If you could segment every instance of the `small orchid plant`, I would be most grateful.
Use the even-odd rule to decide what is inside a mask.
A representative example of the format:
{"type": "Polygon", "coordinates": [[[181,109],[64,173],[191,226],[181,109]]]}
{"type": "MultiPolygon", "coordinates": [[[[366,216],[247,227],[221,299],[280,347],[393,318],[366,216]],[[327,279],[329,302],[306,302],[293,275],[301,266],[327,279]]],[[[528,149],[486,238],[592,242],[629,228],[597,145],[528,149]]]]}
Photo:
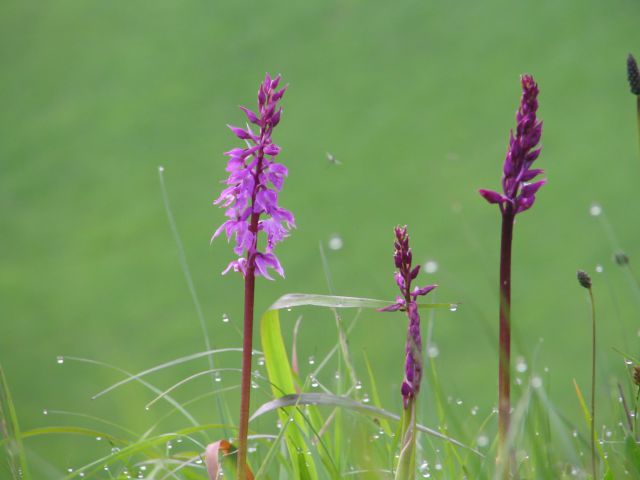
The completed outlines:
{"type": "Polygon", "coordinates": [[[416,399],[420,390],[423,369],[422,350],[422,340],[420,326],[420,318],[416,301],[418,297],[426,295],[438,286],[432,285],[411,289],[411,283],[419,275],[420,265],[412,266],[412,253],[409,243],[409,237],[406,226],[402,227],[395,227],[394,260],[396,271],[394,276],[401,293],[396,299],[395,303],[379,310],[384,312],[401,311],[405,312],[409,321],[405,349],[405,370],[401,389],[404,411],[404,416],[402,436],[402,446],[396,478],[413,478],[415,469],[416,415],[416,399]]]}
{"type": "Polygon", "coordinates": [[[499,428],[498,459],[508,474],[508,454],[505,450],[510,420],[510,348],[511,326],[511,257],[513,228],[516,215],[530,209],[535,201],[535,195],[547,179],[531,182],[544,171],[531,167],[542,150],[538,146],[542,132],[542,123],[537,117],[539,88],[531,75],[521,76],[522,94],[520,105],[516,115],[517,125],[516,132],[511,132],[506,158],[504,162],[502,180],[502,193],[482,189],[478,191],[490,204],[498,204],[502,217],[500,272],[499,345],[499,428]]]}
{"type": "Polygon", "coordinates": [[[278,205],[278,196],[289,170],[274,159],[280,152],[280,147],[272,141],[273,130],[279,123],[283,109],[278,104],[288,87],[278,89],[281,79],[279,75],[272,79],[267,73],[258,91],[258,112],[254,112],[245,107],[240,107],[246,115],[248,122],[246,128],[229,126],[232,132],[245,143],[244,148],[235,148],[225,153],[229,158],[226,169],[230,174],[225,182],[227,186],[214,203],[226,209],[225,215],[228,219],[215,231],[212,240],[224,232],[228,241],[235,240],[234,252],[238,257],[229,263],[223,274],[232,270],[243,275],[245,283],[240,420],[238,438],[238,479],[248,478],[248,469],[246,463],[250,394],[254,307],[255,277],[261,276],[271,280],[270,268],[284,278],[284,271],[274,252],[276,244],[284,239],[295,225],[293,214],[278,205]],[[265,235],[265,247],[259,251],[258,240],[260,231],[265,235]],[[253,131],[251,125],[255,126],[257,132],[253,131]]]}

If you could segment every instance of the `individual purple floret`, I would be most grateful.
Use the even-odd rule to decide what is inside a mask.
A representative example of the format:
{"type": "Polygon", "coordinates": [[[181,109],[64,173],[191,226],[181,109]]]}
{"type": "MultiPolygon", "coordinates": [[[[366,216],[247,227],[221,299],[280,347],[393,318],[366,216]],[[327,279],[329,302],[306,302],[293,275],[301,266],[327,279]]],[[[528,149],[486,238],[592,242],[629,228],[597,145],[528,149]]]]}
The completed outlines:
{"type": "Polygon", "coordinates": [[[429,285],[425,287],[416,287],[411,291],[411,283],[418,275],[421,266],[412,267],[412,254],[409,244],[409,237],[407,233],[407,228],[398,226],[394,229],[396,238],[395,245],[394,260],[397,270],[394,275],[402,296],[397,297],[395,303],[378,311],[405,311],[409,320],[405,351],[405,373],[401,388],[404,408],[408,408],[410,400],[416,397],[419,391],[422,374],[422,342],[420,330],[420,318],[416,301],[417,297],[425,295],[438,286],[436,285],[429,285]]]}
{"type": "Polygon", "coordinates": [[[517,112],[517,129],[515,134],[511,131],[509,146],[504,164],[502,181],[503,193],[481,189],[480,193],[488,202],[493,204],[498,203],[503,214],[508,209],[514,215],[530,208],[535,200],[535,195],[538,189],[546,182],[546,178],[533,183],[528,183],[544,171],[537,169],[531,169],[532,164],[539,156],[541,148],[536,148],[540,140],[542,131],[542,122],[535,117],[538,106],[537,97],[539,91],[537,85],[532,76],[523,74],[521,81],[523,91],[520,106],[517,112]]]}
{"type": "Polygon", "coordinates": [[[242,272],[246,276],[249,263],[255,264],[255,273],[268,279],[272,279],[268,272],[270,267],[283,277],[284,272],[278,259],[273,252],[275,245],[287,236],[289,231],[295,224],[292,213],[278,205],[278,194],[288,173],[286,166],[273,161],[280,151],[279,146],[272,142],[272,132],[280,120],[282,108],[277,105],[285,92],[287,87],[276,90],[281,79],[280,74],[272,80],[268,74],[258,90],[258,100],[259,112],[255,113],[244,107],[240,107],[248,118],[246,129],[228,125],[232,132],[240,139],[245,141],[245,148],[235,148],[225,153],[229,158],[226,169],[230,175],[225,182],[228,186],[214,203],[226,209],[225,214],[228,219],[214,233],[212,240],[224,232],[228,241],[235,237],[234,251],[239,257],[228,265],[223,274],[231,270],[242,272]],[[257,234],[260,230],[266,234],[266,244],[263,252],[257,251],[257,234]],[[252,131],[250,123],[260,128],[257,134],[252,131]]]}

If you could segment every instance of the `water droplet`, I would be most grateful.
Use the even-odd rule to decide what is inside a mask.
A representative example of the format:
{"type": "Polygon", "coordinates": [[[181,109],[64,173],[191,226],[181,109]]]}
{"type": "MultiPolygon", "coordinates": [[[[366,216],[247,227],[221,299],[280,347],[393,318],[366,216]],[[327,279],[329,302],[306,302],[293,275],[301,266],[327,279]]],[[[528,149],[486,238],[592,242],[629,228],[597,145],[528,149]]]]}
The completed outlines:
{"type": "Polygon", "coordinates": [[[316,388],[319,386],[319,383],[316,377],[314,376],[310,376],[310,381],[311,387],[316,388]]]}
{"type": "Polygon", "coordinates": [[[84,472],[80,472],[79,476],[82,477],[86,476],[85,475],[85,473],[84,472]]]}
{"type": "Polygon", "coordinates": [[[471,415],[473,415],[473,416],[477,415],[478,411],[479,411],[479,407],[477,406],[473,406],[471,410],[471,415]]]}
{"type": "Polygon", "coordinates": [[[164,166],[159,166],[158,169],[160,173],[164,172],[165,169],[164,166]]]}
{"type": "Polygon", "coordinates": [[[478,446],[481,447],[485,447],[489,444],[489,440],[488,436],[484,435],[479,435],[481,436],[478,436],[476,441],[478,446]]]}
{"type": "Polygon", "coordinates": [[[533,388],[539,388],[541,387],[543,383],[541,378],[538,376],[534,376],[531,380],[531,384],[533,388]]]}
{"type": "Polygon", "coordinates": [[[597,203],[593,203],[590,207],[589,212],[591,216],[597,216],[601,215],[602,211],[602,209],[601,205],[597,203]]]}
{"type": "Polygon", "coordinates": [[[601,264],[597,264],[595,267],[595,271],[598,273],[603,273],[604,269],[602,265],[601,264]]]}
{"type": "Polygon", "coordinates": [[[102,437],[101,436],[97,436],[96,439],[96,441],[101,441],[102,439],[102,437]]]}
{"type": "Polygon", "coordinates": [[[528,367],[524,359],[525,358],[519,357],[517,360],[516,366],[516,370],[521,373],[522,373],[526,372],[528,367]]]}
{"type": "Polygon", "coordinates": [[[265,359],[263,356],[258,358],[257,363],[260,366],[264,366],[265,364],[265,359]]]}
{"type": "Polygon", "coordinates": [[[419,471],[423,478],[429,478],[430,475],[428,470],[429,470],[428,462],[427,461],[423,461],[420,465],[419,467],[419,471]]]}
{"type": "Polygon", "coordinates": [[[250,453],[255,453],[257,450],[257,446],[256,444],[252,444],[247,447],[247,452],[250,453]]]}
{"type": "Polygon", "coordinates": [[[517,385],[521,385],[522,383],[522,379],[518,377],[516,377],[515,380],[515,384],[517,385]]]}
{"type": "Polygon", "coordinates": [[[427,356],[430,358],[434,358],[438,357],[439,353],[439,349],[437,345],[433,344],[429,346],[427,350],[427,356]]]}
{"type": "Polygon", "coordinates": [[[222,381],[222,377],[219,371],[215,371],[217,372],[214,372],[214,381],[216,382],[220,382],[222,381]]]}
{"type": "Polygon", "coordinates": [[[64,362],[64,357],[62,356],[57,356],[56,360],[57,364],[63,364],[64,362]]]}
{"type": "Polygon", "coordinates": [[[260,371],[256,369],[257,370],[254,370],[252,374],[254,378],[260,378],[261,376],[260,371]]]}
{"type": "Polygon", "coordinates": [[[338,371],[336,371],[334,375],[335,380],[340,380],[341,376],[340,372],[338,371]]]}
{"type": "Polygon", "coordinates": [[[73,468],[67,468],[67,470],[70,474],[71,473],[73,472],[73,468]]]}
{"type": "Polygon", "coordinates": [[[361,381],[357,380],[359,381],[356,381],[354,389],[358,390],[362,389],[362,385],[361,381]]]}
{"type": "Polygon", "coordinates": [[[49,413],[47,409],[45,409],[42,411],[43,415],[48,415],[48,413],[49,413]]]}
{"type": "Polygon", "coordinates": [[[463,404],[463,400],[461,399],[457,399],[455,403],[459,406],[463,404]]]}
{"type": "Polygon", "coordinates": [[[230,320],[228,314],[224,313],[223,312],[222,318],[222,322],[224,323],[228,323],[230,320]]]}
{"type": "Polygon", "coordinates": [[[436,260],[428,260],[424,265],[424,269],[425,273],[432,274],[437,272],[439,266],[436,260]]]}
{"type": "Polygon", "coordinates": [[[114,454],[119,452],[120,450],[120,448],[116,447],[112,447],[111,449],[111,453],[114,454]]]}
{"type": "Polygon", "coordinates": [[[331,250],[339,250],[343,248],[343,241],[341,237],[337,234],[334,234],[329,238],[328,245],[331,250]]]}
{"type": "Polygon", "coordinates": [[[315,358],[314,356],[310,356],[308,359],[309,366],[310,365],[314,365],[315,363],[315,358]]]}
{"type": "Polygon", "coordinates": [[[292,311],[292,307],[291,309],[290,307],[286,309],[287,312],[291,312],[292,311]]]}
{"type": "Polygon", "coordinates": [[[572,432],[572,436],[575,438],[579,437],[578,436],[578,434],[577,430],[575,430],[572,432]]]}
{"type": "Polygon", "coordinates": [[[612,436],[612,432],[610,431],[606,431],[605,437],[606,436],[608,438],[610,438],[612,436]]]}
{"type": "Polygon", "coordinates": [[[627,359],[628,360],[626,360],[623,362],[627,365],[632,365],[633,362],[632,361],[627,359]]]}
{"type": "Polygon", "coordinates": [[[169,451],[170,450],[174,447],[173,446],[171,442],[167,442],[166,447],[169,451]]]}
{"type": "Polygon", "coordinates": [[[252,381],[251,384],[251,388],[255,389],[259,388],[258,384],[254,381],[252,381]]]}
{"type": "Polygon", "coordinates": [[[442,465],[440,463],[436,463],[434,467],[435,469],[439,471],[440,470],[442,470],[442,465]]]}
{"type": "Polygon", "coordinates": [[[365,403],[369,403],[370,402],[370,398],[368,394],[364,392],[362,400],[364,404],[365,403]]]}
{"type": "Polygon", "coordinates": [[[277,420],[276,425],[276,426],[278,429],[282,429],[283,425],[281,421],[282,420],[277,420]]]}
{"type": "Polygon", "coordinates": [[[449,310],[452,312],[456,312],[458,309],[458,304],[452,304],[449,306],[449,310]]]}

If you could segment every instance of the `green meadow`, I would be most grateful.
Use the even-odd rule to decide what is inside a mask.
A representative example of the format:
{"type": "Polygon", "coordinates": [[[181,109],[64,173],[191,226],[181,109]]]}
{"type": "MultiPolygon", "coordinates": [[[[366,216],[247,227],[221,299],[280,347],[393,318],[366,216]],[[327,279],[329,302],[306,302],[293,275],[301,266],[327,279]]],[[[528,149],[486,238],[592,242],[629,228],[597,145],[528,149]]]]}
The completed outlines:
{"type": "MultiPolygon", "coordinates": [[[[162,403],[143,408],[154,396],[143,387],[130,384],[92,401],[90,397],[124,377],[120,372],[73,357],[102,361],[132,373],[206,349],[203,331],[163,202],[157,167],[164,166],[164,182],[212,348],[241,347],[243,282],[240,274],[219,275],[234,255],[224,239],[208,240],[225,217],[213,204],[226,174],[223,152],[239,145],[225,124],[244,125],[239,105],[254,106],[257,88],[265,73],[280,74],[288,85],[282,120],[273,137],[289,170],[280,203],[294,213],[298,227],[277,250],[287,278],[256,282],[256,313],[264,312],[279,296],[296,291],[394,300],[393,226],[408,224],[415,261],[438,266],[433,273],[422,272],[416,282],[440,284],[428,300],[459,303],[457,311],[435,310],[422,318],[432,326],[433,357],[442,388],[465,420],[474,408],[486,416],[497,402],[499,211],[479,197],[478,188],[498,189],[504,156],[520,95],[519,74],[533,73],[539,85],[543,151],[537,163],[548,179],[531,210],[519,216],[515,227],[513,267],[513,339],[514,379],[540,375],[555,406],[570,421],[586,429],[572,380],[586,393],[590,382],[590,306],[574,275],[579,268],[592,274],[599,326],[597,391],[604,412],[616,411],[615,380],[628,384],[628,368],[614,348],[636,355],[640,341],[640,291],[630,269],[614,264],[613,253],[625,250],[634,268],[640,255],[639,199],[640,159],[634,97],[629,93],[624,62],[628,53],[640,54],[640,5],[632,0],[483,2],[340,0],[297,2],[201,1],[181,2],[15,1],[0,2],[0,364],[7,375],[23,429],[89,422],[68,412],[99,416],[141,432],[167,412],[162,403]],[[594,202],[602,207],[599,217],[589,214],[594,202]]],[[[367,353],[385,409],[399,412],[406,320],[402,314],[344,311],[346,325],[358,317],[348,339],[356,365],[363,368],[367,353]]],[[[51,478],[102,454],[108,447],[91,439],[66,436],[25,439],[36,478],[51,478]]],[[[324,309],[304,308],[283,313],[282,328],[289,349],[295,322],[302,315],[297,341],[302,376],[337,343],[334,315],[324,309]]],[[[204,358],[148,377],[162,390],[209,365],[204,358]]],[[[211,396],[189,409],[202,424],[223,422],[211,396]]],[[[176,399],[184,402],[211,389],[211,379],[204,376],[173,392],[176,399]]],[[[427,426],[438,425],[428,385],[422,390],[421,409],[427,426]]],[[[215,357],[218,366],[239,369],[240,353],[228,352],[215,357]]],[[[223,393],[229,415],[237,422],[238,389],[223,393]]],[[[239,372],[224,372],[221,387],[238,386],[239,372]]],[[[275,415],[251,425],[256,431],[274,429],[275,415]]],[[[619,421],[605,412],[596,420],[599,431],[619,421]]],[[[253,392],[254,408],[269,399],[268,388],[253,392]]],[[[179,417],[170,417],[167,429],[183,426],[179,417]]]]}

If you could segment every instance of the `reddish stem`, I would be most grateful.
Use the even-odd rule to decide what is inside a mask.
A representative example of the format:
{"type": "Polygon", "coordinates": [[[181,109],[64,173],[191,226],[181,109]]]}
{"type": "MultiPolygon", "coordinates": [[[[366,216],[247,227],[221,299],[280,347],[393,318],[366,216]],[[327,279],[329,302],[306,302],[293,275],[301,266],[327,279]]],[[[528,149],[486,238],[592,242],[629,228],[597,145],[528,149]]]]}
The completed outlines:
{"type": "Polygon", "coordinates": [[[237,461],[238,479],[246,479],[248,422],[249,418],[251,382],[252,352],[253,322],[255,282],[255,265],[253,258],[249,258],[245,282],[244,316],[243,333],[242,371],[241,378],[241,393],[240,416],[238,454],[237,461]]]}
{"type": "Polygon", "coordinates": [[[498,460],[504,463],[505,478],[509,472],[509,453],[505,450],[510,422],[510,354],[511,320],[510,304],[511,300],[511,260],[513,227],[515,215],[511,204],[507,204],[503,212],[502,219],[500,268],[500,313],[499,342],[499,437],[498,460]]]}

